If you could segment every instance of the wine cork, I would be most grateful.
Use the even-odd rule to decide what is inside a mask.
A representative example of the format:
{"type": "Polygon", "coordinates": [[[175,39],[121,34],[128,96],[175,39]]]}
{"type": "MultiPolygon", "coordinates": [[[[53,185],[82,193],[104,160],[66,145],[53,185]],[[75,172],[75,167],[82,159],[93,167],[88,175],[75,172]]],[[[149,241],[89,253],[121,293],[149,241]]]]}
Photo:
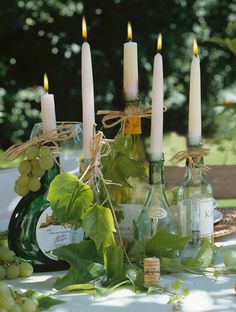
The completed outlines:
{"type": "Polygon", "coordinates": [[[159,258],[153,257],[151,258],[145,258],[144,261],[144,286],[159,286],[160,282],[160,262],[159,258]]]}

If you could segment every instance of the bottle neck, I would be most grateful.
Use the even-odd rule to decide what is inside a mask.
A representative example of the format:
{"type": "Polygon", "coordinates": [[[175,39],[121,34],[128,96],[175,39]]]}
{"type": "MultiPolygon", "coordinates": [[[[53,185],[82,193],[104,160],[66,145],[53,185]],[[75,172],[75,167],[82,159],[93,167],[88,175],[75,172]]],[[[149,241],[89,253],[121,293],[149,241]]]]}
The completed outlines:
{"type": "Polygon", "coordinates": [[[163,171],[164,165],[164,160],[160,160],[158,161],[150,161],[149,166],[149,183],[150,185],[162,188],[164,184],[164,175],[163,171]]]}
{"type": "MultiPolygon", "coordinates": [[[[49,187],[50,184],[55,177],[60,173],[60,169],[58,165],[55,163],[53,167],[49,170],[48,169],[45,175],[44,175],[42,179],[43,179],[42,184],[43,184],[47,187],[49,187]]],[[[58,162],[58,159],[57,160],[58,162]]]]}
{"type": "Polygon", "coordinates": [[[130,115],[130,117],[127,117],[125,120],[123,129],[123,133],[133,135],[131,134],[138,135],[142,133],[141,126],[141,119],[138,115],[139,102],[139,98],[136,99],[126,99],[125,102],[125,110],[128,115],[130,115]],[[137,111],[137,115],[136,113],[137,111]]]}

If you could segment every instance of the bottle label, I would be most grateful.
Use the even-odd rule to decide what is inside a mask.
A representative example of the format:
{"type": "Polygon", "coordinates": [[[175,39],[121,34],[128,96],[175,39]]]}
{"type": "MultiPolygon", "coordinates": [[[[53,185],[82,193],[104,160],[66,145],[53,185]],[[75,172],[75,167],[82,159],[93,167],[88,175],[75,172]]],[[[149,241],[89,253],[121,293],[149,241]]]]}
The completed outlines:
{"type": "Polygon", "coordinates": [[[77,241],[77,242],[83,239],[83,232],[80,228],[75,230],[69,226],[65,226],[61,225],[57,219],[53,215],[53,210],[49,207],[42,213],[38,220],[36,228],[36,237],[39,247],[44,254],[49,258],[53,260],[58,260],[58,258],[50,253],[53,249],[70,244],[72,242],[77,241]]]}
{"type": "Polygon", "coordinates": [[[130,117],[125,120],[124,133],[125,134],[140,134],[142,133],[141,126],[141,118],[139,117],[130,117]]]}
{"type": "Polygon", "coordinates": [[[143,208],[143,205],[139,204],[119,204],[119,209],[123,212],[124,218],[120,221],[119,226],[122,238],[127,240],[128,241],[132,241],[133,239],[133,226],[134,222],[137,222],[138,217],[140,214],[143,208]]]}
{"type": "Polygon", "coordinates": [[[205,199],[201,199],[196,198],[184,200],[182,205],[179,205],[180,207],[179,223],[182,231],[182,235],[188,235],[192,232],[198,232],[201,237],[209,237],[213,235],[213,222],[214,224],[213,215],[213,198],[205,199]]]}
{"type": "Polygon", "coordinates": [[[211,199],[204,199],[200,200],[200,236],[203,237],[208,237],[212,235],[213,235],[213,225],[214,221],[213,212],[214,211],[213,204],[213,198],[209,198],[211,199]]]}
{"type": "Polygon", "coordinates": [[[167,213],[165,209],[160,207],[159,208],[153,207],[151,209],[150,207],[149,214],[150,218],[155,219],[162,219],[166,217],[167,215],[167,213]]]}

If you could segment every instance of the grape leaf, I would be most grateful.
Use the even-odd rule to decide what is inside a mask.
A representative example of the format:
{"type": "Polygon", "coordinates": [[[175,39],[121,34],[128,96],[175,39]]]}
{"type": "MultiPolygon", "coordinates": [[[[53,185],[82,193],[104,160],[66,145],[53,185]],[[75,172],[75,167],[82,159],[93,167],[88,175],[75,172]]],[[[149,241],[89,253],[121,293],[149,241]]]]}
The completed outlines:
{"type": "Polygon", "coordinates": [[[105,270],[107,274],[107,279],[108,283],[112,283],[113,282],[122,280],[124,278],[123,263],[123,251],[121,247],[119,246],[109,246],[105,248],[104,257],[104,264],[105,270]]]}
{"type": "Polygon", "coordinates": [[[214,248],[210,242],[208,238],[204,238],[201,244],[201,247],[196,257],[196,261],[197,259],[200,263],[199,268],[205,268],[210,266],[211,264],[212,266],[214,252],[214,248]]]}
{"type": "Polygon", "coordinates": [[[167,230],[163,228],[158,230],[157,230],[156,234],[148,241],[147,242],[145,248],[146,254],[150,256],[163,257],[173,257],[177,255],[178,253],[177,251],[183,250],[187,244],[194,237],[192,236],[182,237],[178,235],[173,234],[167,231],[167,230]]]}
{"type": "Polygon", "coordinates": [[[132,266],[128,266],[126,270],[126,277],[129,279],[133,286],[135,292],[144,290],[143,283],[144,283],[143,270],[141,268],[131,265],[132,266]]]}
{"type": "Polygon", "coordinates": [[[74,284],[87,283],[94,279],[104,275],[104,269],[102,264],[100,258],[93,241],[88,240],[84,240],[77,244],[72,244],[65,246],[60,247],[54,250],[53,249],[53,254],[59,258],[69,263],[71,266],[68,272],[64,276],[59,278],[55,283],[54,286],[57,290],[68,286],[74,284]]]}
{"type": "MultiPolygon", "coordinates": [[[[137,177],[141,178],[147,175],[146,174],[145,167],[143,163],[128,156],[126,151],[130,151],[134,147],[134,143],[132,141],[132,136],[120,134],[118,134],[115,138],[111,145],[111,150],[106,157],[102,157],[101,161],[102,165],[102,172],[105,179],[110,180],[114,183],[118,183],[125,187],[132,187],[127,181],[129,177],[137,177]]],[[[117,186],[111,184],[110,188],[117,188],[117,186]]],[[[136,155],[138,153],[138,149],[137,151],[136,155]]]]}
{"type": "Polygon", "coordinates": [[[92,207],[87,210],[83,221],[83,228],[85,232],[86,236],[90,237],[94,242],[98,250],[101,246],[101,244],[104,244],[104,246],[110,245],[114,245],[115,244],[113,232],[115,232],[114,222],[112,214],[110,209],[96,204],[92,207]]]}
{"type": "Polygon", "coordinates": [[[89,186],[86,185],[82,182],[74,175],[67,173],[62,173],[55,177],[55,178],[51,183],[49,188],[48,199],[50,202],[51,207],[55,215],[60,221],[62,223],[68,223],[72,225],[81,225],[81,220],[83,220],[84,215],[85,211],[89,208],[93,199],[93,195],[92,191],[89,186]]]}
{"type": "Polygon", "coordinates": [[[236,268],[236,252],[235,250],[231,250],[224,253],[224,265],[229,267],[236,268]]]}
{"type": "Polygon", "coordinates": [[[37,297],[37,299],[39,304],[37,308],[37,311],[41,311],[46,310],[55,305],[64,303],[64,301],[53,298],[49,296],[41,296],[37,297]]]}

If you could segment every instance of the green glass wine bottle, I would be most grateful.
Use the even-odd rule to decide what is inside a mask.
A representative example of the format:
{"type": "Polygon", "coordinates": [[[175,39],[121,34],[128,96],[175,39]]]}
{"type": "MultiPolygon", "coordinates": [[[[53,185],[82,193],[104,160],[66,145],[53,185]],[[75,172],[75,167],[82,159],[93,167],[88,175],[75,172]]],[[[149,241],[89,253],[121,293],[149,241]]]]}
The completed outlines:
{"type": "MultiPolygon", "coordinates": [[[[72,242],[76,233],[76,239],[78,242],[78,231],[76,232],[70,227],[61,225],[54,216],[47,199],[47,195],[50,183],[60,171],[56,163],[53,168],[47,171],[47,173],[41,179],[41,188],[36,192],[30,192],[20,200],[12,214],[9,224],[8,237],[9,248],[15,251],[16,255],[23,260],[31,262],[36,272],[49,271],[53,271],[67,268],[68,264],[62,261],[59,261],[57,257],[50,253],[50,251],[58,247],[66,245],[72,242]]],[[[83,232],[81,229],[80,236],[81,241],[83,238],[83,232]]]]}
{"type": "Polygon", "coordinates": [[[168,204],[165,193],[164,184],[164,175],[163,171],[164,165],[164,161],[165,160],[161,159],[157,161],[151,161],[149,164],[149,179],[150,189],[148,197],[143,209],[140,214],[138,218],[137,222],[134,227],[135,229],[135,236],[137,240],[147,239],[153,236],[159,228],[166,228],[169,232],[173,233],[177,233],[177,225],[175,217],[171,209],[168,204]]]}

